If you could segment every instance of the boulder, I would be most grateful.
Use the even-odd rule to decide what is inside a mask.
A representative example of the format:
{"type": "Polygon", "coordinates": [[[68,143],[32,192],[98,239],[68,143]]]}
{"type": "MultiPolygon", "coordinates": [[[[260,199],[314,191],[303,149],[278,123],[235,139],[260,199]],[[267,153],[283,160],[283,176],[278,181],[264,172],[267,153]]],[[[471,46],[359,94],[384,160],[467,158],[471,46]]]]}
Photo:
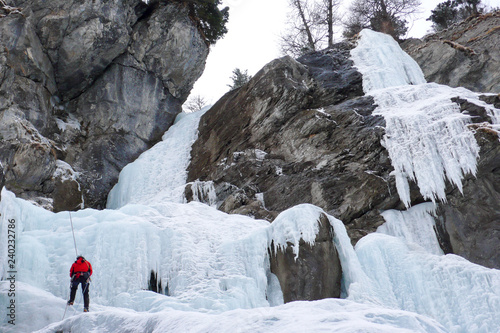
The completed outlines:
{"type": "Polygon", "coordinates": [[[34,196],[40,196],[44,189],[45,183],[51,179],[56,166],[56,151],[51,141],[42,136],[38,130],[26,119],[24,112],[11,106],[10,108],[0,112],[0,163],[2,163],[5,175],[5,186],[19,196],[24,192],[33,192],[34,196]]]}
{"type": "Polygon", "coordinates": [[[300,239],[299,246],[299,252],[297,258],[291,245],[287,246],[284,250],[280,249],[276,250],[273,243],[269,248],[271,272],[275,274],[279,280],[285,303],[300,300],[317,300],[327,298],[340,298],[341,288],[342,269],[336,248],[333,242],[334,232],[328,219],[325,214],[321,214],[318,222],[319,226],[319,231],[313,245],[307,243],[300,239]]]}
{"type": "Polygon", "coordinates": [[[58,166],[53,175],[54,187],[52,198],[53,198],[53,212],[68,211],[74,211],[84,207],[83,197],[80,184],[79,184],[77,175],[71,167],[70,165],[62,161],[58,160],[56,165],[58,166]]]}
{"type": "Polygon", "coordinates": [[[36,142],[31,142],[18,145],[12,155],[12,159],[9,164],[10,166],[6,171],[5,176],[5,180],[11,190],[15,192],[26,191],[42,191],[45,181],[49,180],[54,172],[56,167],[56,157],[52,148],[47,144],[36,142]]]}
{"type": "Polygon", "coordinates": [[[498,93],[500,89],[500,73],[498,69],[500,65],[500,50],[498,46],[500,42],[499,28],[500,24],[500,11],[472,17],[443,31],[429,35],[421,39],[412,39],[404,42],[402,46],[407,53],[415,59],[422,69],[427,81],[448,85],[454,87],[464,87],[477,92],[489,92],[498,93]]]}

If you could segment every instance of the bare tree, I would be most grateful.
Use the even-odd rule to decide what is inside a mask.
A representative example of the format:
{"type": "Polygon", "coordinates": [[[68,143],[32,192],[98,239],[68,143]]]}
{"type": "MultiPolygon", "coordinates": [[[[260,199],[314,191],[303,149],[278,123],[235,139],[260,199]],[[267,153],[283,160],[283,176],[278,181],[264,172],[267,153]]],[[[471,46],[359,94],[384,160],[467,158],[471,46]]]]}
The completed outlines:
{"type": "Polygon", "coordinates": [[[351,5],[350,10],[350,14],[345,23],[344,37],[350,37],[357,33],[364,28],[370,28],[373,30],[383,32],[391,35],[397,39],[405,34],[407,30],[407,23],[406,19],[419,12],[420,0],[354,0],[351,5]]]}
{"type": "Polygon", "coordinates": [[[287,32],[281,36],[280,46],[283,53],[295,56],[299,56],[305,53],[323,48],[332,46],[334,39],[334,26],[340,21],[336,14],[340,0],[289,0],[289,5],[291,9],[289,16],[289,24],[287,27],[287,32]]]}
{"type": "Polygon", "coordinates": [[[190,112],[196,112],[200,110],[207,105],[207,101],[203,96],[199,95],[195,95],[191,97],[184,103],[184,108],[190,112]]]}

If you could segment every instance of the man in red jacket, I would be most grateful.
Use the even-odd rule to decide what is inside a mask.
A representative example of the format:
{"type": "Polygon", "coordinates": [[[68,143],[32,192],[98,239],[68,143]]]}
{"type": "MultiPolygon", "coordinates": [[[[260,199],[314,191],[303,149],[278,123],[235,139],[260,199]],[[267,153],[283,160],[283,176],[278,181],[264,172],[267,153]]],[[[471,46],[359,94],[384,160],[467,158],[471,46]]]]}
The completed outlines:
{"type": "Polygon", "coordinates": [[[84,298],[84,312],[89,312],[89,279],[93,272],[90,262],[86,261],[83,256],[79,255],[76,260],[72,265],[70,270],[71,284],[71,289],[70,300],[68,301],[68,305],[73,305],[73,304],[78,286],[81,282],[82,291],[84,298]]]}

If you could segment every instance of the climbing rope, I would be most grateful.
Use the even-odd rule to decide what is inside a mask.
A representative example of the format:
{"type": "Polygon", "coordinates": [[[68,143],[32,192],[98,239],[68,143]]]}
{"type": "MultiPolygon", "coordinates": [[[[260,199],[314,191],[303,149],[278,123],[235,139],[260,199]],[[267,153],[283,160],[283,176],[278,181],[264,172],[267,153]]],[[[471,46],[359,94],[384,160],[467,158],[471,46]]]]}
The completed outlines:
{"type": "Polygon", "coordinates": [[[74,244],[76,256],[78,256],[78,252],[76,243],[76,239],[75,237],[73,225],[72,220],[71,213],[68,211],[70,218],[71,225],[72,231],[74,242],[74,244]]]}

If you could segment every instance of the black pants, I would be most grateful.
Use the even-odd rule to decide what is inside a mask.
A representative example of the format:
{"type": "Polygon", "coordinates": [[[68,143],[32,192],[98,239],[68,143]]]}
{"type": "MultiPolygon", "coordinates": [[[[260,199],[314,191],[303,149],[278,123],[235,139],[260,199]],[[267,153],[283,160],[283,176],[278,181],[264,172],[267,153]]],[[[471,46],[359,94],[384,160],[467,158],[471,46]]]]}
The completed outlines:
{"type": "Polygon", "coordinates": [[[78,279],[74,279],[71,284],[71,287],[70,302],[74,302],[74,301],[78,287],[79,284],[81,284],[82,291],[84,299],[84,308],[88,309],[89,305],[89,287],[90,283],[88,283],[86,278],[84,278],[82,274],[78,279]]]}

